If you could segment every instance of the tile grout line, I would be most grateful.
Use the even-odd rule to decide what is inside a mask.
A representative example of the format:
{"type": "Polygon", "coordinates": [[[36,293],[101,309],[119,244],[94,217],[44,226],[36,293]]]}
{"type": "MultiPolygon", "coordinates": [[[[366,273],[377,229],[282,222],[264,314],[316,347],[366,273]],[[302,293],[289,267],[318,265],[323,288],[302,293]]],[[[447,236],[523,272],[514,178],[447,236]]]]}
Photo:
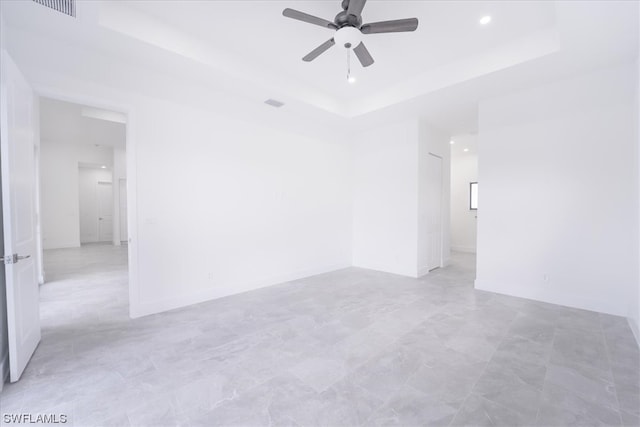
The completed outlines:
{"type": "Polygon", "coordinates": [[[623,425],[622,420],[622,416],[621,412],[622,410],[618,394],[618,389],[615,378],[612,368],[612,364],[611,351],[609,347],[608,341],[602,325],[602,320],[600,315],[598,315],[598,321],[600,332],[604,341],[605,349],[608,360],[609,373],[611,374],[612,384],[613,385],[616,399],[616,402],[618,406],[617,412],[619,419],[621,425],[623,425]]]}
{"type": "MultiPolygon", "coordinates": [[[[497,346],[496,347],[488,361],[486,362],[484,367],[477,379],[474,383],[469,392],[460,406],[456,412],[448,426],[452,426],[453,421],[454,421],[464,406],[464,404],[473,393],[473,391],[480,380],[484,374],[490,362],[493,358],[501,345],[506,339],[508,334],[508,330],[511,328],[517,317],[517,314],[512,321],[511,321],[507,330],[497,346]]],[[[498,402],[493,402],[498,404],[498,402]]],[[[519,312],[518,310],[515,311],[519,312]]]]}
{"type": "MultiPolygon", "coordinates": [[[[488,367],[490,363],[496,364],[497,360],[502,360],[500,350],[502,346],[508,346],[508,341],[514,337],[522,338],[522,345],[526,347],[531,347],[533,360],[537,360],[536,355],[540,350],[525,343],[537,343],[531,337],[537,337],[529,333],[529,337],[516,334],[508,333],[514,326],[515,322],[524,312],[529,306],[517,301],[507,300],[503,300],[494,296],[485,300],[485,296],[479,297],[475,294],[476,290],[468,282],[457,275],[451,279],[444,275],[441,277],[448,280],[444,281],[442,280],[427,289],[433,293],[432,300],[436,311],[432,312],[430,305],[428,311],[430,314],[422,321],[414,325],[413,322],[417,316],[423,316],[418,309],[414,313],[407,313],[406,321],[402,321],[400,327],[395,327],[386,331],[384,343],[382,346],[383,350],[379,351],[380,343],[376,343],[371,350],[366,350],[362,356],[369,357],[363,362],[354,367],[353,371],[384,353],[385,351],[392,350],[391,346],[396,346],[405,336],[427,322],[427,326],[422,334],[417,334],[418,339],[414,340],[412,339],[406,340],[403,344],[403,348],[398,348],[398,354],[402,354],[407,351],[421,355],[427,355],[416,360],[422,360],[429,359],[429,349],[425,352],[425,347],[432,349],[436,348],[436,341],[433,342],[433,346],[428,346],[429,340],[423,339],[432,335],[429,331],[429,326],[432,326],[432,330],[442,331],[440,343],[450,341],[452,335],[456,335],[460,330],[460,328],[451,328],[453,332],[449,334],[448,328],[440,328],[440,325],[447,324],[447,318],[442,318],[438,320],[433,320],[433,317],[442,313],[455,312],[456,307],[465,310],[465,314],[469,310],[487,308],[494,308],[493,312],[485,313],[489,317],[483,318],[479,322],[475,322],[479,328],[476,336],[481,334],[491,338],[484,340],[488,344],[488,339],[499,339],[493,351],[489,351],[488,357],[488,361],[477,360],[482,364],[477,365],[478,369],[475,370],[478,376],[474,382],[465,382],[471,387],[469,392],[465,396],[457,410],[452,411],[451,419],[449,425],[454,424],[455,417],[474,415],[467,412],[461,412],[465,405],[473,403],[476,397],[482,401],[486,407],[484,416],[478,410],[477,417],[484,417],[489,413],[494,414],[493,409],[491,407],[495,405],[496,415],[503,411],[506,415],[519,417],[520,411],[511,409],[508,405],[490,400],[497,397],[486,398],[474,390],[482,377],[488,378],[496,378],[489,374],[493,371],[488,371],[488,367]],[[505,323],[496,322],[496,320],[505,319],[504,313],[501,309],[502,305],[506,306],[510,308],[510,314],[517,313],[510,323],[504,322],[505,323]],[[500,331],[503,327],[507,328],[505,333],[501,336],[494,335],[495,330],[500,331]],[[398,335],[391,333],[392,329],[405,329],[398,335]],[[460,306],[456,305],[456,301],[460,302],[460,306]],[[477,305],[473,306],[474,299],[477,305]],[[480,328],[480,323],[484,325],[480,328]]],[[[283,354],[286,355],[288,361],[292,357],[296,360],[302,360],[315,353],[310,347],[319,349],[324,348],[325,341],[328,343],[333,341],[333,337],[337,337],[342,334],[327,334],[327,340],[301,340],[304,336],[304,332],[295,333],[295,336],[290,333],[289,327],[282,323],[281,319],[300,316],[304,317],[304,312],[298,310],[294,310],[286,312],[281,312],[277,309],[268,308],[266,312],[267,316],[245,321],[238,322],[232,321],[234,329],[236,324],[240,334],[248,332],[248,336],[252,337],[265,335],[265,339],[274,345],[267,345],[266,341],[261,343],[257,346],[253,345],[248,348],[240,349],[240,353],[232,348],[237,346],[232,345],[242,338],[236,337],[226,342],[220,342],[217,335],[198,334],[197,338],[203,345],[191,350],[187,349],[182,346],[183,340],[167,339],[151,339],[148,347],[156,351],[168,352],[169,350],[177,348],[181,350],[194,351],[193,356],[189,358],[189,363],[198,364],[194,368],[205,370],[210,374],[219,364],[218,360],[226,360],[227,356],[233,360],[235,354],[244,354],[250,355],[250,353],[257,350],[271,352],[284,342],[291,343],[283,354]],[[262,325],[272,325],[268,328],[263,330],[262,325]],[[221,349],[225,345],[230,345],[230,349],[221,349]],[[207,354],[206,360],[200,360],[207,354]],[[205,347],[207,351],[200,351],[205,347]],[[210,349],[209,344],[214,344],[210,349]],[[220,357],[216,357],[219,353],[220,357]],[[294,351],[295,348],[299,349],[294,351]]],[[[142,338],[146,339],[150,337],[149,333],[155,333],[162,324],[159,320],[165,319],[171,322],[175,321],[179,324],[190,325],[195,324],[193,322],[211,318],[218,324],[218,317],[213,316],[209,317],[209,306],[201,305],[189,308],[183,308],[181,312],[173,314],[168,318],[159,316],[152,318],[153,321],[137,323],[135,327],[131,323],[128,327],[126,323],[121,326],[126,329],[129,333],[122,335],[114,334],[114,330],[115,326],[102,329],[89,331],[92,336],[95,333],[98,337],[105,337],[111,340],[117,340],[124,338],[133,340],[138,338],[142,338]]],[[[334,295],[332,290],[331,296],[324,293],[318,294],[322,300],[318,306],[308,306],[314,314],[313,316],[315,320],[339,317],[340,319],[354,313],[354,306],[350,301],[353,293],[338,292],[334,295]],[[328,308],[321,312],[322,307],[342,307],[339,309],[334,309],[328,308]],[[345,303],[341,302],[344,298],[345,303]]],[[[396,295],[392,292],[384,292],[380,290],[379,295],[374,299],[367,299],[361,303],[367,307],[372,306],[378,307],[379,299],[392,298],[391,305],[387,304],[380,305],[384,319],[389,319],[400,313],[406,307],[417,301],[406,303],[411,297],[414,288],[408,288],[402,284],[396,295]],[[387,313],[384,308],[395,307],[394,311],[387,313]]],[[[281,370],[278,364],[272,367],[270,362],[264,367],[268,369],[261,369],[252,374],[252,381],[246,383],[251,386],[245,390],[251,390],[270,381],[277,376],[287,372],[281,370]],[[263,381],[257,381],[259,379],[263,381]]],[[[562,328],[553,327],[553,335],[550,343],[551,347],[546,347],[546,363],[547,370],[545,370],[542,385],[543,390],[550,385],[554,379],[549,373],[548,369],[555,344],[562,345],[562,328]]],[[[617,329],[612,329],[611,340],[607,340],[608,335],[604,333],[604,322],[601,318],[599,323],[600,335],[604,337],[606,352],[606,357],[609,362],[609,375],[613,374],[611,361],[617,353],[611,353],[619,342],[615,338],[617,329]]],[[[55,350],[59,347],[50,347],[48,346],[43,354],[42,360],[32,360],[38,363],[38,369],[29,373],[29,378],[43,378],[42,372],[44,367],[46,372],[50,372],[50,367],[42,363],[52,356],[59,357],[65,353],[53,354],[51,350],[55,350]]],[[[92,340],[85,340],[77,341],[71,340],[69,343],[71,352],[78,355],[86,353],[83,348],[87,344],[89,349],[98,350],[103,347],[97,347],[92,340]]],[[[170,357],[165,361],[161,358],[158,359],[150,358],[150,364],[160,372],[159,366],[163,366],[175,369],[176,365],[170,357]]],[[[404,382],[400,381],[393,381],[394,386],[402,383],[399,388],[405,387],[420,390],[408,383],[411,379],[416,377],[416,371],[404,370],[403,373],[407,371],[410,373],[404,382]]],[[[355,393],[351,392],[341,397],[355,406],[358,396],[362,396],[360,392],[355,393]]],[[[623,389],[619,392],[614,380],[614,387],[616,401],[619,408],[621,399],[626,402],[623,398],[627,397],[623,389]]],[[[375,289],[387,289],[396,282],[392,281],[383,281],[381,286],[374,284],[375,289]]],[[[282,415],[287,415],[287,413],[282,414],[280,409],[275,407],[269,409],[273,414],[275,421],[282,415]]],[[[527,352],[517,352],[503,353],[507,355],[512,354],[515,359],[522,360],[529,360],[529,358],[521,358],[520,355],[526,355],[527,352]]],[[[524,378],[528,380],[526,376],[521,376],[527,372],[514,372],[516,380],[520,383],[526,384],[523,379],[524,378]]],[[[136,376],[125,369],[126,370],[116,372],[117,376],[131,378],[136,376]]],[[[535,422],[541,415],[545,415],[544,408],[539,403],[535,416],[535,422]]],[[[266,305],[268,301],[274,304],[281,303],[282,299],[270,299],[259,307],[274,307],[271,305],[266,305]]],[[[309,415],[313,415],[318,408],[310,407],[306,409],[307,414],[300,414],[305,418],[309,415]]],[[[336,283],[335,288],[332,281],[332,288],[338,289],[338,285],[347,290],[351,284],[346,282],[342,283],[336,283]]],[[[374,415],[378,408],[370,412],[368,420],[379,421],[378,415],[374,415]]],[[[482,341],[478,341],[477,352],[491,349],[482,345],[482,341]]],[[[125,413],[124,421],[138,418],[136,414],[130,414],[125,413]]],[[[115,396],[110,393],[99,393],[108,401],[115,396]]],[[[436,368],[444,365],[435,358],[430,358],[435,362],[431,364],[436,368]]],[[[224,310],[231,309],[235,306],[229,304],[222,306],[213,306],[224,310]]],[[[66,335],[58,335],[52,333],[48,336],[52,339],[64,338],[66,335]]],[[[183,380],[170,381],[178,387],[185,384],[183,380]]],[[[415,400],[410,401],[419,402],[424,401],[422,395],[415,395],[415,400]]],[[[626,353],[620,353],[621,359],[615,359],[621,362],[626,362],[626,353]]],[[[464,392],[459,392],[452,396],[456,399],[464,397],[464,392]]],[[[495,424],[501,419],[489,416],[489,421],[495,424]]],[[[365,425],[368,421],[362,421],[363,415],[367,412],[360,412],[359,421],[365,425]]],[[[326,323],[314,323],[314,328],[318,328],[326,325],[326,323]]],[[[471,326],[474,320],[467,319],[463,324],[471,326]]],[[[406,414],[397,407],[398,411],[397,416],[402,417],[406,414]]],[[[116,361],[109,359],[108,368],[111,368],[116,361]]],[[[468,356],[473,355],[473,349],[463,352],[468,356]]],[[[390,394],[384,394],[387,398],[383,404],[385,404],[391,399],[390,394]]],[[[589,366],[577,362],[573,365],[577,367],[584,366],[589,366]]],[[[96,400],[96,405],[101,403],[92,395],[89,400],[96,400]]],[[[102,325],[107,319],[106,317],[98,319],[102,325]]],[[[173,412],[178,413],[178,407],[174,406],[172,401],[173,412]]],[[[68,322],[56,322],[56,328],[58,323],[64,327],[68,322]]],[[[316,284],[310,290],[315,296],[316,284]]],[[[618,417],[622,418],[622,412],[620,408],[618,411],[618,417]]],[[[368,390],[357,384],[358,390],[368,390]]],[[[334,406],[327,406],[325,410],[333,410],[334,406]]],[[[347,339],[346,336],[335,342],[341,342],[347,339]]],[[[307,320],[303,319],[302,326],[307,325],[307,320]]],[[[435,384],[437,384],[430,381],[419,384],[435,384]]],[[[344,348],[357,348],[347,344],[344,348]]],[[[243,357],[242,360],[251,360],[251,357],[243,357]]],[[[349,327],[349,336],[353,332],[351,327],[349,327]]],[[[375,378],[378,372],[373,371],[373,377],[375,378]]],[[[363,286],[367,285],[367,281],[363,279],[363,286]]],[[[576,320],[587,320],[578,316],[576,320]]],[[[119,350],[124,350],[125,346],[119,346],[119,350]]],[[[73,328],[70,328],[68,332],[74,333],[73,328]]],[[[536,380],[541,376],[536,372],[536,380]]],[[[239,312],[239,319],[242,319],[242,313],[239,312]]],[[[579,322],[575,325],[583,325],[584,322],[579,322]]],[[[258,294],[262,296],[268,296],[271,294],[258,294]]],[[[354,320],[360,325],[359,318],[354,320]]],[[[418,369],[425,364],[419,363],[418,369]]],[[[583,359],[588,363],[592,359],[583,359]]],[[[139,396],[143,402],[145,398],[143,396],[139,396]]],[[[544,312],[541,312],[542,317],[546,317],[544,312]]],[[[244,396],[247,391],[240,391],[244,396]]],[[[236,318],[233,311],[232,320],[236,318]]],[[[362,332],[364,329],[357,329],[358,332],[362,332]]],[[[620,344],[626,344],[626,341],[621,341],[620,344]]],[[[81,408],[78,408],[84,413],[87,412],[81,408]]],[[[592,347],[584,347],[587,351],[592,347]]],[[[234,366],[233,370],[241,369],[234,366]]],[[[520,332],[526,335],[526,330],[520,332]]],[[[572,359],[567,359],[567,362],[572,362],[572,359]]],[[[58,369],[58,364],[52,366],[58,369]]],[[[499,375],[499,370],[493,374],[499,375]]],[[[304,296],[301,292],[296,295],[304,296]]],[[[596,328],[591,329],[595,334],[596,328]]],[[[574,350],[581,350],[577,346],[574,350]]],[[[403,366],[410,366],[414,363],[408,364],[403,366]]],[[[443,398],[439,401],[445,403],[443,398]]],[[[293,418],[285,418],[288,420],[293,420],[293,418]]],[[[601,375],[606,375],[603,370],[601,375]]],[[[50,302],[56,302],[52,298],[50,302]]],[[[427,315],[427,309],[423,314],[427,315]]],[[[45,343],[49,346],[49,340],[45,343]]],[[[288,362],[285,366],[291,366],[288,362]]],[[[621,384],[627,384],[623,380],[621,384]]],[[[154,386],[150,382],[149,387],[154,386]]],[[[320,412],[314,415],[320,416],[320,412]]],[[[402,422],[405,418],[399,418],[402,422]]],[[[403,377],[397,376],[398,380],[403,377]]],[[[578,393],[577,396],[581,397],[582,395],[578,393]]],[[[263,418],[262,422],[268,421],[263,418]]],[[[440,391],[441,396],[445,395],[440,391]]],[[[294,329],[298,332],[298,327],[294,329]]],[[[620,350],[625,350],[622,346],[620,350]]],[[[339,358],[339,353],[335,355],[339,358]]],[[[248,397],[252,400],[252,395],[248,397]]],[[[252,299],[251,304],[255,303],[252,299]]],[[[558,324],[557,319],[554,323],[558,324]]],[[[313,299],[312,296],[307,299],[313,299]]],[[[349,319],[347,323],[351,324],[349,319]]],[[[444,360],[449,359],[446,356],[444,360]]],[[[418,308],[423,306],[417,305],[418,308]]],[[[385,322],[383,319],[383,327],[385,322]]],[[[55,331],[55,328],[50,330],[55,331]]],[[[292,379],[293,382],[298,382],[292,379]]],[[[253,304],[251,307],[255,308],[253,304]]],[[[89,355],[94,353],[87,353],[89,355]]],[[[85,368],[83,364],[82,369],[85,368]]]]}
{"type": "MultiPolygon", "coordinates": [[[[541,398],[544,393],[545,387],[547,383],[547,380],[549,369],[548,369],[552,353],[555,346],[556,335],[557,329],[557,325],[554,326],[553,336],[550,347],[548,358],[545,363],[545,375],[543,379],[541,394],[541,398]]],[[[534,422],[537,424],[540,414],[540,410],[542,405],[541,401],[538,406],[538,410],[537,410],[534,422]]]]}

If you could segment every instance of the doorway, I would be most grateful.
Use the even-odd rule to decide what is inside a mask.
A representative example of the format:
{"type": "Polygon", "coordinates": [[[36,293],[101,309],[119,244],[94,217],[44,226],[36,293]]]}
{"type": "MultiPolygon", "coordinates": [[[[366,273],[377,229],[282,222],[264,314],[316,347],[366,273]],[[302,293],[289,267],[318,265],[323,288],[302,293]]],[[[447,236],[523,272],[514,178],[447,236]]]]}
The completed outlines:
{"type": "Polygon", "coordinates": [[[113,243],[114,223],[113,219],[114,215],[119,213],[114,212],[114,206],[112,182],[112,171],[106,168],[94,168],[85,166],[81,166],[78,171],[79,183],[80,244],[91,243],[113,243]]]}
{"type": "Polygon", "coordinates": [[[477,134],[465,134],[452,137],[451,152],[451,198],[450,202],[451,220],[451,248],[453,252],[475,254],[477,250],[477,223],[478,219],[477,198],[476,192],[480,185],[478,178],[477,134]]]}
{"type": "Polygon", "coordinates": [[[98,242],[111,242],[113,239],[113,197],[112,182],[97,182],[98,192],[98,242]]]}
{"type": "MultiPolygon", "coordinates": [[[[125,114],[61,100],[69,98],[64,94],[42,88],[36,93],[10,56],[3,49],[0,64],[3,90],[0,94],[0,146],[2,153],[2,225],[4,250],[11,255],[4,258],[6,285],[6,311],[0,314],[0,321],[5,316],[7,335],[0,337],[0,369],[3,379],[7,373],[7,359],[11,382],[18,381],[43,335],[49,334],[49,340],[60,341],[65,334],[74,334],[107,325],[117,316],[127,319],[136,315],[137,296],[134,267],[137,261],[134,251],[120,245],[121,239],[125,239],[135,247],[135,241],[126,237],[137,229],[125,219],[130,216],[120,208],[120,182],[126,183],[127,167],[135,168],[135,162],[126,160],[127,137],[130,132],[125,114]],[[110,213],[112,222],[111,231],[105,226],[98,230],[99,239],[106,239],[111,232],[112,242],[80,245],[79,189],[79,168],[83,162],[112,172],[109,181],[113,204],[111,212],[105,212],[109,190],[95,189],[102,199],[98,212],[110,213]],[[118,144],[114,143],[114,135],[120,136],[118,144]]],[[[129,191],[130,202],[123,205],[136,211],[135,192],[129,191]]],[[[93,103],[92,99],[78,95],[76,99],[93,103]]],[[[131,185],[135,185],[135,174],[131,174],[131,185]]]]}
{"type": "Polygon", "coordinates": [[[129,279],[128,246],[121,246],[121,238],[127,239],[127,203],[121,203],[128,196],[120,191],[126,188],[126,117],[111,111],[101,110],[85,105],[40,97],[40,150],[41,214],[43,250],[44,283],[40,288],[39,308],[44,334],[52,333],[64,340],[68,331],[98,330],[116,319],[129,319],[129,279]]]}
{"type": "Polygon", "coordinates": [[[41,185],[40,194],[42,240],[45,258],[47,251],[81,247],[88,244],[109,244],[117,246],[128,239],[126,189],[126,117],[118,113],[50,98],[42,97],[40,101],[40,145],[39,168],[41,185]]]}

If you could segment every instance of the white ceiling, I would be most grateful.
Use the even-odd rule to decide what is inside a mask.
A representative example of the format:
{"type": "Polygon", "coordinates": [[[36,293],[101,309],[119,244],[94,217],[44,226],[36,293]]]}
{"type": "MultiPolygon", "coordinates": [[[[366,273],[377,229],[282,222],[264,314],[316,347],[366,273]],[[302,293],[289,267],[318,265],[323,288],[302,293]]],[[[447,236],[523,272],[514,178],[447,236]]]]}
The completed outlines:
{"type": "Polygon", "coordinates": [[[126,125],[115,121],[109,115],[115,114],[101,109],[89,108],[76,104],[51,99],[42,97],[40,101],[40,135],[43,143],[54,143],[77,144],[105,147],[125,148],[126,134],[126,125]],[[100,116],[99,112],[110,120],[94,118],[100,116]]]}
{"type": "Polygon", "coordinates": [[[463,135],[456,135],[451,138],[450,142],[453,141],[453,144],[450,145],[450,152],[453,157],[459,157],[478,156],[478,144],[477,140],[478,138],[477,134],[465,134],[463,135]]]}
{"type": "Polygon", "coordinates": [[[414,33],[365,35],[364,41],[377,62],[367,69],[354,65],[358,81],[354,86],[346,82],[346,53],[337,45],[310,64],[300,58],[332,36],[331,30],[285,18],[281,15],[283,8],[290,7],[331,20],[340,9],[340,0],[304,1],[233,1],[145,0],[121,2],[93,1],[78,2],[77,19],[72,19],[29,1],[2,1],[6,22],[15,28],[56,38],[109,58],[119,59],[140,68],[173,75],[177,84],[188,83],[222,91],[249,105],[273,98],[285,101],[287,105],[274,114],[298,116],[324,123],[340,124],[354,131],[382,121],[416,117],[424,118],[454,134],[477,131],[477,106],[480,99],[599,67],[638,59],[638,2],[624,1],[383,1],[369,0],[363,13],[365,22],[412,17],[419,17],[419,29],[414,33]],[[479,26],[478,19],[489,14],[493,19],[488,26],[479,26]]]}
{"type": "Polygon", "coordinates": [[[377,63],[364,70],[354,57],[354,72],[358,78],[357,84],[351,85],[346,80],[346,50],[335,46],[311,63],[302,62],[301,57],[333,36],[335,31],[282,17],[282,9],[290,7],[330,20],[341,10],[340,1],[282,1],[260,2],[232,1],[130,1],[127,5],[210,45],[235,55],[244,62],[271,68],[279,74],[300,81],[344,102],[369,95],[390,87],[401,81],[470,56],[487,51],[547,28],[552,28],[555,23],[555,8],[553,2],[494,1],[490,2],[428,1],[369,1],[362,14],[365,22],[417,17],[420,23],[417,32],[406,33],[365,35],[363,39],[377,63]],[[486,14],[492,14],[492,25],[482,26],[477,21],[486,14]]]}

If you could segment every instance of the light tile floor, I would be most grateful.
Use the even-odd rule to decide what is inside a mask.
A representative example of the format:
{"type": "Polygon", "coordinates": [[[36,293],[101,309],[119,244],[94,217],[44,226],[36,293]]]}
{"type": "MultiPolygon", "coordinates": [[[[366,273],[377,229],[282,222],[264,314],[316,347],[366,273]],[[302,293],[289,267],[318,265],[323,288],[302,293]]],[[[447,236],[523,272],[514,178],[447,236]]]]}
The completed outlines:
{"type": "Polygon", "coordinates": [[[456,253],[451,265],[418,280],[356,268],[337,271],[132,321],[127,314],[126,247],[90,246],[82,248],[46,252],[46,263],[50,282],[41,288],[43,339],[21,381],[6,386],[0,397],[0,413],[65,413],[74,426],[105,425],[157,426],[162,425],[325,425],[329,426],[382,425],[477,425],[488,426],[640,425],[640,353],[625,319],[473,290],[474,256],[456,253]]]}

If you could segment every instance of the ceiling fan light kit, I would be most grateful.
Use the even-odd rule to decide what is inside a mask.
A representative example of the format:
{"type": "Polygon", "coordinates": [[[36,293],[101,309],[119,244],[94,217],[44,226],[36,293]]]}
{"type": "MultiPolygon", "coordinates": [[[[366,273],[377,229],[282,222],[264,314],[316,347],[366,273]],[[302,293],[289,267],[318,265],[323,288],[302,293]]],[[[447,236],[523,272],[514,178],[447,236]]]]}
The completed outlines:
{"type": "Polygon", "coordinates": [[[362,40],[362,34],[357,28],[349,26],[345,26],[337,30],[334,36],[334,41],[339,45],[344,47],[348,49],[359,45],[362,40]]]}
{"type": "Polygon", "coordinates": [[[362,24],[362,13],[367,0],[342,0],[343,11],[337,14],[333,22],[302,12],[288,8],[282,12],[285,17],[321,26],[334,31],[334,36],[303,57],[303,61],[310,62],[336,44],[347,49],[347,59],[348,63],[347,80],[351,83],[356,82],[350,72],[350,51],[354,52],[362,66],[366,68],[375,62],[373,58],[362,41],[363,35],[372,34],[415,31],[418,26],[418,18],[413,18],[362,24]]]}

